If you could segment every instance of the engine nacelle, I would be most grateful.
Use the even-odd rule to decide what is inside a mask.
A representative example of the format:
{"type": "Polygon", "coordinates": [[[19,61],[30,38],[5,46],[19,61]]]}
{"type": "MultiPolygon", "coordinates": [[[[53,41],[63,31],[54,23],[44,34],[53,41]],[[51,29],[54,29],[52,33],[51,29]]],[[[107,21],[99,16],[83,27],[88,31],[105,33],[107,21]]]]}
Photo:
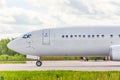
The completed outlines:
{"type": "Polygon", "coordinates": [[[120,45],[114,45],[110,47],[110,60],[115,61],[120,61],[120,45]]]}

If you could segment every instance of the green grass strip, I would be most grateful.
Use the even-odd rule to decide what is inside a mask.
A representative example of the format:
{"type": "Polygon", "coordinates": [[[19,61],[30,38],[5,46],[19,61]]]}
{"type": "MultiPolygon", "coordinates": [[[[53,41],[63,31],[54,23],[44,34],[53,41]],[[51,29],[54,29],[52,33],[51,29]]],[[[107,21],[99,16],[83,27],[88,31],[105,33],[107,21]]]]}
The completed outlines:
{"type": "Polygon", "coordinates": [[[0,80],[120,80],[120,71],[111,71],[105,72],[99,71],[101,72],[87,71],[0,71],[0,80]]]}
{"type": "Polygon", "coordinates": [[[0,61],[0,64],[25,64],[27,62],[25,61],[0,61]]]}

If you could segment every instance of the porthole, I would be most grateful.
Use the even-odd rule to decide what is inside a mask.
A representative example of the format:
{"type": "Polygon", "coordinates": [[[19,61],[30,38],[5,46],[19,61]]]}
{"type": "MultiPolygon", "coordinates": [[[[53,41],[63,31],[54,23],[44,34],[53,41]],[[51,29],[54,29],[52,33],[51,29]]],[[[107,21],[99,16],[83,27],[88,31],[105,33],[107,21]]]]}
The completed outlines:
{"type": "Polygon", "coordinates": [[[85,35],[83,35],[83,38],[85,38],[85,35]]]}
{"type": "Polygon", "coordinates": [[[81,37],[81,35],[78,36],[81,37]]]}
{"type": "Polygon", "coordinates": [[[77,37],[77,35],[74,35],[74,37],[77,37]]]}
{"type": "Polygon", "coordinates": [[[71,39],[73,36],[74,35],[70,35],[71,39]]]}
{"type": "Polygon", "coordinates": [[[90,35],[88,35],[88,38],[90,38],[90,35]]]}
{"type": "Polygon", "coordinates": [[[99,35],[96,36],[99,37],[99,35]]]}
{"type": "Polygon", "coordinates": [[[119,36],[120,38],[120,33],[119,36]]]}
{"type": "Polygon", "coordinates": [[[113,37],[112,33],[110,36],[111,37],[113,37]]]}
{"type": "Polygon", "coordinates": [[[92,37],[95,37],[93,34],[92,37]]]}
{"type": "Polygon", "coordinates": [[[64,38],[64,35],[62,35],[62,38],[64,38]]]}
{"type": "Polygon", "coordinates": [[[104,37],[104,35],[100,35],[103,37],[104,37]]]}
{"type": "Polygon", "coordinates": [[[68,35],[66,35],[66,38],[68,38],[68,35]]]}

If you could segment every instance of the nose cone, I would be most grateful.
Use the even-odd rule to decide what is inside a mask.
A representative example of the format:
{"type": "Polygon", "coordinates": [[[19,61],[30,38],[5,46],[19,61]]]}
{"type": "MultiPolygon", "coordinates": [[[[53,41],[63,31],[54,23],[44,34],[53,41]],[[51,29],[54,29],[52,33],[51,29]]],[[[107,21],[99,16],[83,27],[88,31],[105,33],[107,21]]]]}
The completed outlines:
{"type": "Polygon", "coordinates": [[[17,51],[16,42],[17,41],[12,40],[14,41],[9,42],[7,45],[8,48],[14,51],[17,51]]]}
{"type": "Polygon", "coordinates": [[[20,39],[18,39],[20,38],[16,39],[8,43],[7,46],[8,48],[16,52],[21,53],[22,48],[21,44],[22,44],[20,39]]]}
{"type": "Polygon", "coordinates": [[[16,50],[15,43],[16,42],[12,41],[8,43],[7,46],[8,48],[12,50],[16,50]]]}
{"type": "Polygon", "coordinates": [[[32,54],[34,50],[32,46],[31,48],[31,44],[29,48],[29,43],[25,42],[27,41],[21,38],[18,38],[12,41],[7,44],[7,47],[12,50],[21,54],[26,54],[24,55],[29,54],[30,56],[31,52],[32,54]]]}

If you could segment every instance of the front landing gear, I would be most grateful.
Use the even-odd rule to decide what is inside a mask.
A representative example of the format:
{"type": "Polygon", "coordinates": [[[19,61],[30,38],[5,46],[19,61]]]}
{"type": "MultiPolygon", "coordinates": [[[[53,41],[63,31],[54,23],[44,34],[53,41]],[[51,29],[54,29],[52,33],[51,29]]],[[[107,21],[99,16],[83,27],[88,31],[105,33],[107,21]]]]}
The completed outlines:
{"type": "Polygon", "coordinates": [[[42,62],[39,60],[36,61],[36,66],[38,67],[42,66],[42,62]]]}

